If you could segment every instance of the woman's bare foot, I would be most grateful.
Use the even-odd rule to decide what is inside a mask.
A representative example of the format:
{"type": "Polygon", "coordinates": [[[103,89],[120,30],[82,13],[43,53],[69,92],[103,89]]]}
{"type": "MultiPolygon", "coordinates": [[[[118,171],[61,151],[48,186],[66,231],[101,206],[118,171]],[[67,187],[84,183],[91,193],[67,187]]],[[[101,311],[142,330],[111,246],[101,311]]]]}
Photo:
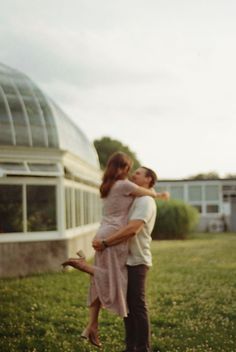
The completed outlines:
{"type": "Polygon", "coordinates": [[[83,332],[81,335],[81,337],[86,339],[93,345],[99,348],[101,347],[101,342],[99,340],[98,333],[97,329],[94,329],[87,327],[83,332]]]}
{"type": "Polygon", "coordinates": [[[85,272],[89,274],[93,275],[93,267],[86,262],[84,258],[70,258],[63,263],[62,264],[63,268],[65,268],[67,266],[71,266],[83,272],[85,272]]]}

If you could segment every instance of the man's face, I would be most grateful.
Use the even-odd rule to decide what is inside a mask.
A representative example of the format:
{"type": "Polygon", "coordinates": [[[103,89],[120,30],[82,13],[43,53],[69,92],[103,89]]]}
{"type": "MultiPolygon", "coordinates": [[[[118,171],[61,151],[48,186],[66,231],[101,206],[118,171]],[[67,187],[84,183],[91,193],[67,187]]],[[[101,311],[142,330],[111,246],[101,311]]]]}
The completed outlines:
{"type": "Polygon", "coordinates": [[[149,187],[150,178],[148,177],[146,177],[146,170],[140,167],[141,168],[136,169],[133,173],[131,177],[131,180],[136,184],[139,186],[144,187],[149,187]]]}

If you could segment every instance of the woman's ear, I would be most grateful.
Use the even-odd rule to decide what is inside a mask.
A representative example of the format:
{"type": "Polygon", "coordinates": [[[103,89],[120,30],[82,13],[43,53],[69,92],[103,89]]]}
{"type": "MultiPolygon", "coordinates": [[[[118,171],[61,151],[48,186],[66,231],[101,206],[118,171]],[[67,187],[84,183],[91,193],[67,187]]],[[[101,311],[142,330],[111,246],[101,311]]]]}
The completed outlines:
{"type": "Polygon", "coordinates": [[[127,165],[124,170],[125,170],[126,174],[127,173],[130,171],[130,167],[131,166],[127,165]]]}

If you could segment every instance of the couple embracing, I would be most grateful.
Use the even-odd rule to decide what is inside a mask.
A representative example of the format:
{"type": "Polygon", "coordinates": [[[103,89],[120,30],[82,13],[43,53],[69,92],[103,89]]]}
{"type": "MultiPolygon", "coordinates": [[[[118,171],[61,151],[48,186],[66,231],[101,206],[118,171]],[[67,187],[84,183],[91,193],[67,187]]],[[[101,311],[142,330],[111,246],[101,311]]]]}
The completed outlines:
{"type": "Polygon", "coordinates": [[[95,257],[94,266],[87,263],[81,250],[77,253],[80,258],[71,258],[64,262],[63,266],[69,265],[81,271],[88,273],[91,277],[91,281],[88,299],[89,311],[89,322],[81,336],[88,339],[94,346],[101,347],[98,335],[98,319],[100,308],[105,308],[121,316],[124,320],[126,348],[125,352],[151,352],[150,337],[150,326],[145,294],[145,283],[148,270],[152,263],[152,258],[150,248],[152,230],[154,226],[156,215],[156,206],[154,198],[168,199],[168,192],[158,193],[152,188],[157,180],[156,174],[151,169],[144,167],[140,167],[131,175],[131,181],[127,179],[133,162],[126,154],[119,152],[112,155],[108,161],[100,188],[100,192],[103,203],[103,217],[99,228],[93,241],[93,246],[95,250],[95,257]]]}

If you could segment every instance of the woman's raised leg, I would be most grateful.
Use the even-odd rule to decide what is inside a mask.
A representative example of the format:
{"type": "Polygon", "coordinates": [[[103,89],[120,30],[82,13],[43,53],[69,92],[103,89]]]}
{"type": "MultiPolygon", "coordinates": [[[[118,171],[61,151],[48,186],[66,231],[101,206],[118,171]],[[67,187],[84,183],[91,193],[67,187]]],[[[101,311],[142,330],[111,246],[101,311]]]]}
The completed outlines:
{"type": "Polygon", "coordinates": [[[94,267],[92,265],[88,264],[84,258],[69,258],[69,259],[65,261],[62,265],[65,269],[66,266],[71,266],[83,272],[85,272],[91,275],[94,275],[94,267]]]}

